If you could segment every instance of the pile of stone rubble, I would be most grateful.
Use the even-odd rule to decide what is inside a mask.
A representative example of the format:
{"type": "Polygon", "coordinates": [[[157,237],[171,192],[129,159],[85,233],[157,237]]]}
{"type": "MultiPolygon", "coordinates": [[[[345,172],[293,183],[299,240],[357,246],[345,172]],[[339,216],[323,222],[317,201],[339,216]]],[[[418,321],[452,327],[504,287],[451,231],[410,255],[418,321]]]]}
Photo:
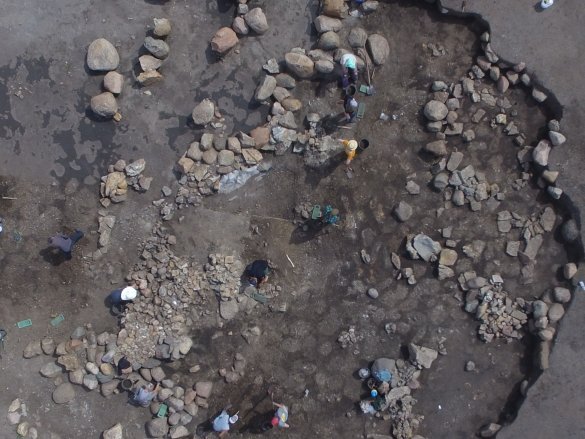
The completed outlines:
{"type": "Polygon", "coordinates": [[[206,305],[220,300],[220,315],[225,318],[233,318],[238,309],[235,303],[240,289],[240,277],[243,271],[243,264],[232,256],[212,254],[203,270],[195,264],[174,254],[170,247],[177,242],[173,235],[166,235],[161,229],[157,229],[155,235],[147,240],[142,249],[141,260],[126,278],[133,283],[140,292],[139,298],[129,305],[121,321],[123,328],[118,335],[120,351],[133,361],[141,361],[153,357],[161,359],[179,359],[189,351],[192,342],[186,334],[200,315],[212,313],[206,305]]]}
{"type": "MultiPolygon", "coordinates": [[[[389,381],[385,381],[388,390],[383,397],[383,401],[379,410],[375,412],[375,416],[391,422],[391,433],[393,438],[400,439],[410,439],[414,438],[423,439],[420,435],[415,436],[415,432],[425,417],[412,413],[417,400],[410,394],[421,387],[419,380],[422,369],[429,369],[438,356],[438,351],[411,343],[408,346],[408,361],[400,359],[395,360],[385,358],[376,360],[372,366],[372,373],[381,364],[391,375],[389,381]]],[[[366,413],[371,413],[368,400],[362,400],[359,407],[366,413]]]]}
{"type": "Polygon", "coordinates": [[[142,175],[146,165],[145,160],[141,158],[129,164],[122,160],[118,160],[115,164],[108,167],[108,174],[101,177],[100,192],[100,202],[105,208],[109,207],[111,203],[120,203],[127,199],[128,186],[132,187],[135,191],[143,192],[147,191],[150,187],[153,178],[142,175]]]}
{"type": "Polygon", "coordinates": [[[136,76],[137,82],[143,86],[149,86],[163,79],[163,75],[157,70],[163,65],[163,61],[169,56],[170,48],[168,44],[165,40],[170,35],[172,27],[170,21],[165,18],[154,18],[154,26],[153,33],[154,37],[149,36],[145,38],[144,47],[150,54],[146,54],[139,57],[139,64],[142,71],[136,76]]]}

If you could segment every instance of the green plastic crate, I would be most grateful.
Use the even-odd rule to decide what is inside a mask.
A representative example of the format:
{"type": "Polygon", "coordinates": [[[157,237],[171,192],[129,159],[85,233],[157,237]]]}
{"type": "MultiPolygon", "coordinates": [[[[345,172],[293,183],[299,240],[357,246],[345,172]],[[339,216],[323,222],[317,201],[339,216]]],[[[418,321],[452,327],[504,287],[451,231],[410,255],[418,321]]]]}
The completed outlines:
{"type": "Polygon", "coordinates": [[[168,409],[168,406],[165,404],[161,404],[159,409],[157,413],[157,417],[160,418],[165,417],[167,413],[168,409]]]}
{"type": "Polygon", "coordinates": [[[53,327],[57,327],[60,323],[64,321],[64,316],[61,314],[51,320],[50,322],[53,327]]]}
{"type": "Polygon", "coordinates": [[[31,326],[32,326],[32,321],[31,319],[27,319],[18,322],[17,325],[18,328],[25,328],[31,326]]]}

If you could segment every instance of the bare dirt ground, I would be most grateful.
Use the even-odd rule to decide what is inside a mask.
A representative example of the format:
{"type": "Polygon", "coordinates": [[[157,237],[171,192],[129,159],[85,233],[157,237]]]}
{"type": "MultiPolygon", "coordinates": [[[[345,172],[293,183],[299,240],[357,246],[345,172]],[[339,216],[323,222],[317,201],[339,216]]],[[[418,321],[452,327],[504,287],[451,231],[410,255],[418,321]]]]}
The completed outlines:
{"type": "MultiPolygon", "coordinates": [[[[477,323],[462,311],[455,280],[437,281],[429,264],[410,261],[419,283],[413,287],[394,279],[390,252],[402,253],[405,234],[423,232],[439,241],[441,228],[452,225],[459,248],[477,238],[488,243],[480,261],[460,256],[456,272],[473,269],[486,275],[501,273],[508,292],[529,299],[558,284],[557,271],[568,257],[549,233],[539,254],[534,284],[519,284],[520,264],[504,254],[506,238],[498,232],[494,212],[449,208],[437,219],[436,209],[444,206],[442,195],[428,189],[430,164],[418,152],[433,136],[423,130],[421,111],[433,80],[456,81],[466,74],[478,50],[477,29],[472,22],[447,19],[415,2],[386,2],[369,18],[345,20],[342,34],[357,24],[387,36],[391,46],[391,60],[375,72],[376,95],[368,98],[365,118],[356,126],[355,138],[368,138],[372,146],[356,159],[354,177],[348,180],[340,160],[321,170],[306,170],[301,157],[291,154],[272,158],[273,169],[236,192],[207,198],[202,207],[181,211],[185,221],[167,223],[179,240],[175,251],[203,264],[210,252],[234,252],[243,262],[266,256],[280,267],[271,281],[284,288],[276,300],[224,324],[218,316],[210,326],[192,332],[196,347],[186,360],[167,366],[183,386],[205,378],[216,382],[209,411],[200,411],[191,428],[229,401],[241,410],[243,427],[258,412],[270,409],[264,393],[271,383],[291,409],[291,429],[277,433],[288,438],[350,438],[372,433],[388,434],[389,422],[359,415],[355,404],[365,392],[354,372],[379,356],[398,358],[404,345],[413,342],[435,348],[442,342],[447,349],[421,377],[415,412],[425,416],[419,433],[427,438],[470,438],[482,424],[503,416],[507,402],[515,398],[515,388],[529,371],[527,346],[520,342],[483,344],[476,336],[477,323]],[[301,201],[333,205],[341,209],[342,225],[303,243],[296,240],[293,209],[301,201]],[[237,351],[247,359],[246,375],[236,384],[223,384],[216,371],[229,365],[237,351]],[[395,203],[406,199],[416,213],[407,223],[398,223],[390,216],[395,203]],[[364,339],[344,350],[335,339],[352,324],[364,339]],[[263,330],[258,344],[248,345],[239,334],[254,324],[263,330]],[[408,178],[421,185],[421,195],[409,196],[404,189],[408,178]],[[424,45],[433,42],[444,46],[446,54],[435,58],[424,45]],[[378,288],[381,297],[370,300],[362,286],[378,288]],[[377,121],[381,111],[399,116],[395,121],[377,121]],[[372,256],[372,264],[364,265],[359,256],[363,248],[372,256]],[[476,372],[463,372],[467,360],[476,362],[476,372]],[[387,335],[384,325],[395,322],[397,333],[387,335]],[[203,367],[195,376],[187,371],[194,363],[203,367]]],[[[194,103],[208,96],[217,102],[232,129],[246,131],[262,123],[267,111],[250,100],[263,62],[296,46],[309,48],[315,37],[308,34],[316,9],[315,1],[258,2],[265,10],[272,29],[264,36],[241,39],[240,54],[230,54],[223,62],[208,64],[206,41],[219,26],[230,23],[234,10],[223,2],[139,2],[52,4],[27,2],[0,6],[9,44],[1,59],[0,110],[3,119],[0,194],[17,199],[0,201],[0,214],[5,220],[5,231],[0,237],[0,323],[10,331],[0,365],[2,389],[0,407],[5,407],[17,396],[27,403],[30,421],[39,427],[40,437],[93,438],[118,421],[123,423],[127,438],[143,438],[148,411],[129,407],[121,394],[108,399],[79,388],[74,402],[56,407],[49,398],[55,383],[37,374],[45,358],[22,360],[22,351],[28,342],[46,335],[65,339],[76,326],[89,322],[99,331],[115,328],[116,322],[103,305],[104,296],[121,282],[138,257],[138,243],[149,235],[159,213],[151,205],[164,184],[177,188],[172,164],[200,133],[186,123],[194,103]],[[87,113],[88,98],[99,89],[101,78],[88,75],[83,68],[87,44],[101,35],[119,43],[123,73],[129,76],[152,17],[168,16],[173,23],[170,61],[164,68],[165,82],[152,88],[152,98],[129,86],[122,99],[123,122],[95,122],[87,113]],[[147,174],[155,177],[152,189],[110,209],[118,218],[108,255],[95,263],[83,258],[95,249],[99,178],[118,157],[147,159],[147,174]],[[43,253],[46,237],[66,227],[87,230],[73,260],[59,264],[43,253]],[[62,312],[67,320],[57,328],[49,326],[50,317],[62,312]],[[19,330],[13,324],[23,319],[32,318],[33,327],[19,330]],[[23,100],[13,93],[23,86],[23,100]]],[[[476,127],[476,140],[468,145],[452,144],[465,153],[463,164],[471,164],[500,186],[507,196],[499,207],[527,215],[542,209],[537,188],[529,185],[517,192],[510,187],[518,177],[513,142],[484,122],[476,127]]],[[[339,111],[337,84],[301,83],[294,92],[306,104],[303,113],[315,111],[323,114],[339,111]]],[[[547,118],[519,89],[508,95],[519,115],[515,119],[533,142],[547,118]]],[[[477,106],[468,102],[460,112],[467,121],[477,106]]],[[[14,427],[0,423],[2,437],[14,435],[14,427]]]]}

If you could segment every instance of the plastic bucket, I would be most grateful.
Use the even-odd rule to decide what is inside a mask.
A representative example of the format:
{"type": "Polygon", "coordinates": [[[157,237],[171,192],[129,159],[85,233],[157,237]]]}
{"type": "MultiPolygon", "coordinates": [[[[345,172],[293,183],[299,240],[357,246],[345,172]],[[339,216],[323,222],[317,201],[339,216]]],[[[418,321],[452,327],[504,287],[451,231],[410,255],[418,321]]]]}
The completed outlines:
{"type": "Polygon", "coordinates": [[[359,146],[360,150],[364,150],[368,148],[370,144],[369,145],[369,140],[365,139],[361,139],[359,143],[359,146]]]}
{"type": "Polygon", "coordinates": [[[134,384],[132,380],[128,379],[123,379],[125,380],[122,380],[120,385],[123,390],[127,391],[131,390],[134,384]]]}
{"type": "Polygon", "coordinates": [[[352,97],[356,94],[357,90],[355,86],[353,85],[349,85],[346,89],[347,90],[345,92],[347,96],[352,96],[352,97]]]}

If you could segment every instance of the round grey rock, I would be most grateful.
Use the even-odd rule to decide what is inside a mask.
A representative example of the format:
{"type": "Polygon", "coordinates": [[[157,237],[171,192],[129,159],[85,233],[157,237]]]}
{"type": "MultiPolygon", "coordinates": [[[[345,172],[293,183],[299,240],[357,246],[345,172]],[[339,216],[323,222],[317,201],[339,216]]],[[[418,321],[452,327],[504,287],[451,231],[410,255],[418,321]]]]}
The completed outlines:
{"type": "Polygon", "coordinates": [[[368,50],[373,61],[375,65],[380,65],[384,64],[388,57],[390,52],[389,44],[385,37],[381,35],[377,34],[373,34],[368,37],[366,44],[368,50]]]}
{"type": "Polygon", "coordinates": [[[375,299],[379,297],[379,293],[377,289],[373,288],[369,288],[371,289],[368,289],[367,293],[370,298],[375,299]]]}
{"type": "Polygon", "coordinates": [[[94,71],[109,71],[114,70],[118,67],[120,59],[117,50],[109,41],[103,38],[100,38],[93,41],[88,48],[87,59],[88,68],[94,71]]]}
{"type": "Polygon", "coordinates": [[[209,123],[213,120],[215,109],[214,103],[210,100],[206,98],[200,103],[195,107],[192,113],[193,122],[197,125],[205,125],[209,123]]]}
{"type": "Polygon", "coordinates": [[[330,31],[322,34],[319,39],[318,44],[318,48],[325,50],[332,50],[337,49],[340,45],[340,40],[339,36],[336,32],[330,31]]]}
{"type": "Polygon", "coordinates": [[[161,418],[156,418],[151,420],[146,423],[146,429],[149,436],[155,438],[159,438],[163,437],[168,434],[169,426],[165,417],[161,418]]]}
{"type": "Polygon", "coordinates": [[[568,303],[571,299],[571,293],[569,289],[561,287],[555,287],[553,291],[553,296],[555,301],[559,303],[568,303]]]}
{"type": "Polygon", "coordinates": [[[538,300],[533,302],[532,306],[533,310],[533,315],[535,320],[546,316],[548,312],[548,306],[545,302],[538,300]]]}
{"type": "Polygon", "coordinates": [[[368,37],[367,32],[363,28],[359,27],[355,27],[351,29],[351,30],[348,36],[348,41],[349,45],[353,48],[364,48],[368,37]]]}
{"type": "Polygon", "coordinates": [[[171,32],[172,27],[171,26],[171,21],[166,18],[154,18],[154,34],[159,37],[164,37],[168,36],[171,32]]]}
{"type": "Polygon", "coordinates": [[[264,13],[261,8],[253,8],[244,16],[244,20],[251,30],[259,34],[265,33],[269,28],[266,17],[264,13]]]}
{"type": "Polygon", "coordinates": [[[435,176],[433,180],[433,186],[436,190],[441,191],[445,189],[448,185],[449,177],[448,173],[444,172],[441,172],[435,176]]]}
{"type": "Polygon", "coordinates": [[[411,206],[407,203],[403,201],[400,201],[398,205],[395,207],[394,211],[394,215],[398,221],[403,222],[407,221],[412,215],[413,214],[413,210],[411,206]]]}
{"type": "Polygon", "coordinates": [[[218,155],[218,164],[221,166],[230,166],[234,163],[235,157],[234,152],[229,150],[221,150],[218,155]]]}
{"type": "Polygon", "coordinates": [[[170,50],[169,46],[165,41],[151,37],[146,37],[144,43],[144,47],[154,56],[159,59],[164,59],[168,57],[170,50]]]}
{"type": "Polygon", "coordinates": [[[449,111],[446,105],[439,101],[435,100],[431,100],[425,105],[424,109],[424,113],[425,117],[431,121],[439,121],[444,120],[447,115],[449,111]]]}
{"type": "Polygon", "coordinates": [[[309,78],[313,75],[314,71],[314,63],[308,56],[298,53],[290,52],[285,55],[285,61],[288,69],[294,74],[300,78],[304,79],[309,78]]]}
{"type": "Polygon", "coordinates": [[[114,116],[118,110],[118,106],[115,96],[110,92],[105,92],[93,97],[92,97],[90,102],[90,106],[92,110],[96,115],[107,118],[110,118],[114,116]]]}
{"type": "Polygon", "coordinates": [[[61,383],[53,392],[52,397],[53,401],[57,404],[62,404],[67,403],[71,401],[75,398],[75,391],[73,385],[69,383],[61,383]]]}

